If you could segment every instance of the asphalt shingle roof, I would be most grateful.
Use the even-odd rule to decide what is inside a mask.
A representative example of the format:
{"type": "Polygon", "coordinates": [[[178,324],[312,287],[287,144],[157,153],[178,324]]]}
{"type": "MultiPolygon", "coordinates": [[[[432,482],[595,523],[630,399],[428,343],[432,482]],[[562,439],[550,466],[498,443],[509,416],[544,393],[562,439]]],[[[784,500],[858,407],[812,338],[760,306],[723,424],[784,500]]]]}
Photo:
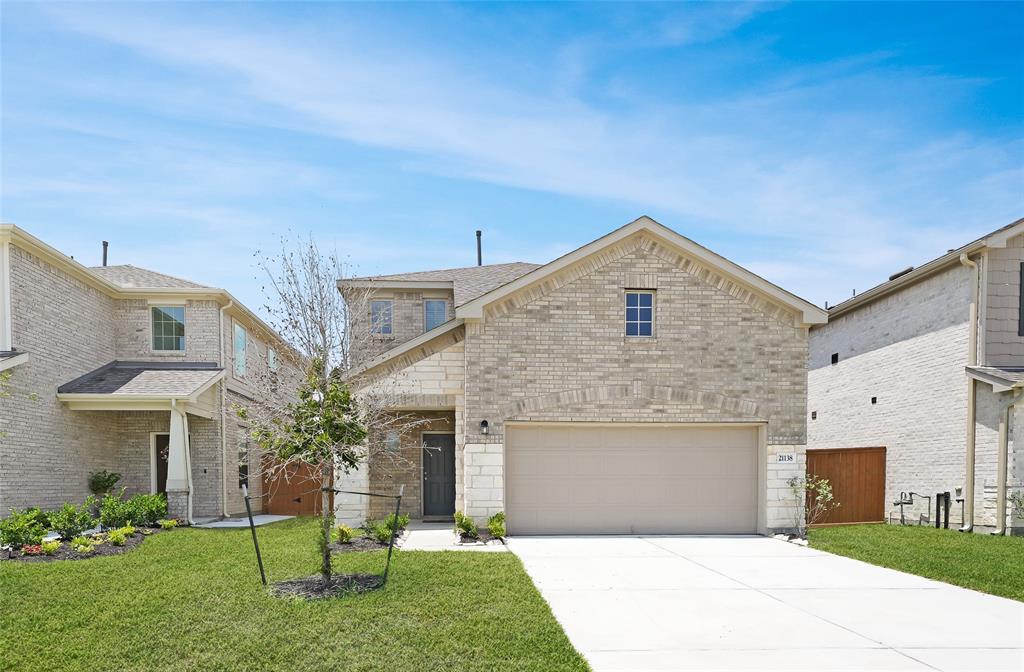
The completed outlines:
{"type": "Polygon", "coordinates": [[[222,371],[214,362],[156,362],[114,361],[65,384],[58,388],[58,392],[64,394],[123,394],[188,396],[194,393],[222,371]]]}
{"type": "Polygon", "coordinates": [[[126,264],[122,265],[91,267],[90,270],[95,274],[112,283],[124,288],[207,288],[206,286],[184,279],[126,264]]]}
{"type": "Polygon", "coordinates": [[[1024,382],[1024,367],[1002,366],[968,366],[968,370],[1005,381],[1009,385],[1014,385],[1024,382]]]}
{"type": "Polygon", "coordinates": [[[496,264],[387,275],[367,276],[351,279],[355,281],[397,281],[454,282],[454,304],[459,306],[514,280],[540,267],[540,265],[524,262],[513,262],[502,264],[496,264]]]}

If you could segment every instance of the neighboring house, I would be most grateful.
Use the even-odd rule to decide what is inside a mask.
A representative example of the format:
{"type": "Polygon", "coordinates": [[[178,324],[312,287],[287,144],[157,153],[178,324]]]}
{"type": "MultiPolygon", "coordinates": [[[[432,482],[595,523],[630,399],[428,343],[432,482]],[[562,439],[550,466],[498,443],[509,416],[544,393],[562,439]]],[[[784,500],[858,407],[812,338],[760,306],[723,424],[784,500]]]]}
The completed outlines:
{"type": "MultiPolygon", "coordinates": [[[[1007,444],[1000,450],[999,424],[1007,404],[1024,391],[1024,299],[1021,294],[1021,280],[1024,275],[1024,220],[1020,220],[914,269],[905,272],[830,309],[828,323],[813,327],[810,339],[808,449],[886,447],[885,510],[898,516],[900,492],[915,492],[934,499],[934,494],[963,488],[965,519],[968,525],[994,527],[1001,523],[1022,526],[1006,505],[1006,493],[1024,485],[1024,446],[1018,437],[1024,436],[1024,410],[1010,411],[1007,444]]],[[[918,497],[915,507],[905,507],[905,515],[916,522],[927,512],[928,502],[918,497]]],[[[960,505],[954,502],[949,520],[961,525],[960,505]]]]}
{"type": "MultiPolygon", "coordinates": [[[[404,392],[398,408],[431,419],[429,425],[394,443],[402,464],[380,461],[338,478],[347,490],[392,492],[405,484],[404,508],[413,518],[448,519],[459,509],[479,520],[505,510],[510,533],[763,533],[795,527],[801,504],[786,481],[804,472],[808,330],[827,319],[827,313],[646,217],[642,218],[546,265],[506,264],[339,281],[342,294],[372,293],[354,317],[368,321],[383,353],[364,361],[349,376],[359,390],[390,381],[404,392]]],[[[386,511],[356,495],[336,499],[338,517],[353,524],[386,511]]]]}
{"type": "MultiPolygon", "coordinates": [[[[274,331],[225,291],[130,265],[88,268],[15,226],[3,223],[0,227],[0,512],[27,506],[54,508],[66,501],[81,502],[88,494],[88,475],[100,469],[119,472],[128,493],[167,492],[170,515],[201,520],[244,512],[239,483],[254,458],[246,429],[232,409],[270,389],[260,382],[291,379],[289,350],[274,331]]],[[[249,487],[259,496],[260,484],[254,478],[249,487]]]]}

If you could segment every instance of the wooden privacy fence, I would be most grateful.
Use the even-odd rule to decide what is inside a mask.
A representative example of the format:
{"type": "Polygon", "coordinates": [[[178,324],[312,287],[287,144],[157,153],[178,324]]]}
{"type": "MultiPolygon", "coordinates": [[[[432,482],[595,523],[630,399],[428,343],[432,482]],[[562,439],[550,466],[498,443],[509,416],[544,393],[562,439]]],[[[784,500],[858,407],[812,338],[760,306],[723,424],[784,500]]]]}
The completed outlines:
{"type": "Polygon", "coordinates": [[[886,447],[867,447],[811,450],[807,451],[807,474],[827,479],[831,484],[835,500],[841,504],[815,525],[831,525],[885,521],[885,473],[886,447]]]}
{"type": "MultiPolygon", "coordinates": [[[[279,472],[276,479],[269,479],[265,472],[263,481],[264,505],[264,512],[269,514],[307,516],[320,515],[322,496],[322,480],[312,467],[306,465],[294,464],[287,467],[287,477],[279,472]]],[[[333,508],[333,491],[330,496],[333,508]]],[[[327,483],[328,487],[332,487],[334,483],[327,483]]]]}

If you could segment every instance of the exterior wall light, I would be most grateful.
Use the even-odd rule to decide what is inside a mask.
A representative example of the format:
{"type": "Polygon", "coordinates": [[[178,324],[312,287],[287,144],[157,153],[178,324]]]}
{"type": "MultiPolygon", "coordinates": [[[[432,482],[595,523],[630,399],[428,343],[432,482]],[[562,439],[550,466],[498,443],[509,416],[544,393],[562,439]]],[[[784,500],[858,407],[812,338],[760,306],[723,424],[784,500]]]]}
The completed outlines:
{"type": "Polygon", "coordinates": [[[488,430],[489,424],[487,420],[482,420],[480,423],[480,433],[483,435],[488,435],[488,430]]]}

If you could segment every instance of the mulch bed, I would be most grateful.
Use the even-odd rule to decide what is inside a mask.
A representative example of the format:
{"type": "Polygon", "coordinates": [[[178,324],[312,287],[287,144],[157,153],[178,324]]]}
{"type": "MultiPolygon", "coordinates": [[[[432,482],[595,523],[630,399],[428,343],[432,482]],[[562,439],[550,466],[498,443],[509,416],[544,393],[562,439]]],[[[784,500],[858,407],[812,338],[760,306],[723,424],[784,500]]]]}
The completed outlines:
{"type": "Polygon", "coordinates": [[[315,600],[363,593],[378,589],[383,586],[383,579],[380,575],[366,574],[353,574],[349,575],[333,575],[329,582],[325,583],[320,575],[316,575],[302,578],[278,582],[272,585],[271,590],[273,594],[279,597],[296,597],[308,600],[315,600]]]}
{"type": "Polygon", "coordinates": [[[482,544],[497,544],[495,543],[505,544],[505,539],[498,537],[494,537],[486,530],[480,530],[478,534],[478,538],[473,538],[460,534],[458,543],[461,544],[473,545],[482,544]]]}
{"type": "Polygon", "coordinates": [[[101,545],[93,547],[93,551],[87,554],[81,554],[73,550],[68,542],[62,543],[58,550],[52,555],[25,555],[19,550],[0,550],[0,561],[7,560],[25,562],[43,562],[73,560],[81,560],[98,557],[118,555],[129,551],[142,543],[147,536],[165,531],[161,529],[152,529],[150,535],[144,535],[139,531],[127,538],[123,546],[115,546],[106,541],[101,545]]]}
{"type": "Polygon", "coordinates": [[[334,542],[330,544],[330,550],[334,553],[338,553],[368,551],[372,551],[386,549],[389,544],[385,543],[382,544],[371,538],[367,537],[356,537],[346,543],[340,543],[334,542]]]}

